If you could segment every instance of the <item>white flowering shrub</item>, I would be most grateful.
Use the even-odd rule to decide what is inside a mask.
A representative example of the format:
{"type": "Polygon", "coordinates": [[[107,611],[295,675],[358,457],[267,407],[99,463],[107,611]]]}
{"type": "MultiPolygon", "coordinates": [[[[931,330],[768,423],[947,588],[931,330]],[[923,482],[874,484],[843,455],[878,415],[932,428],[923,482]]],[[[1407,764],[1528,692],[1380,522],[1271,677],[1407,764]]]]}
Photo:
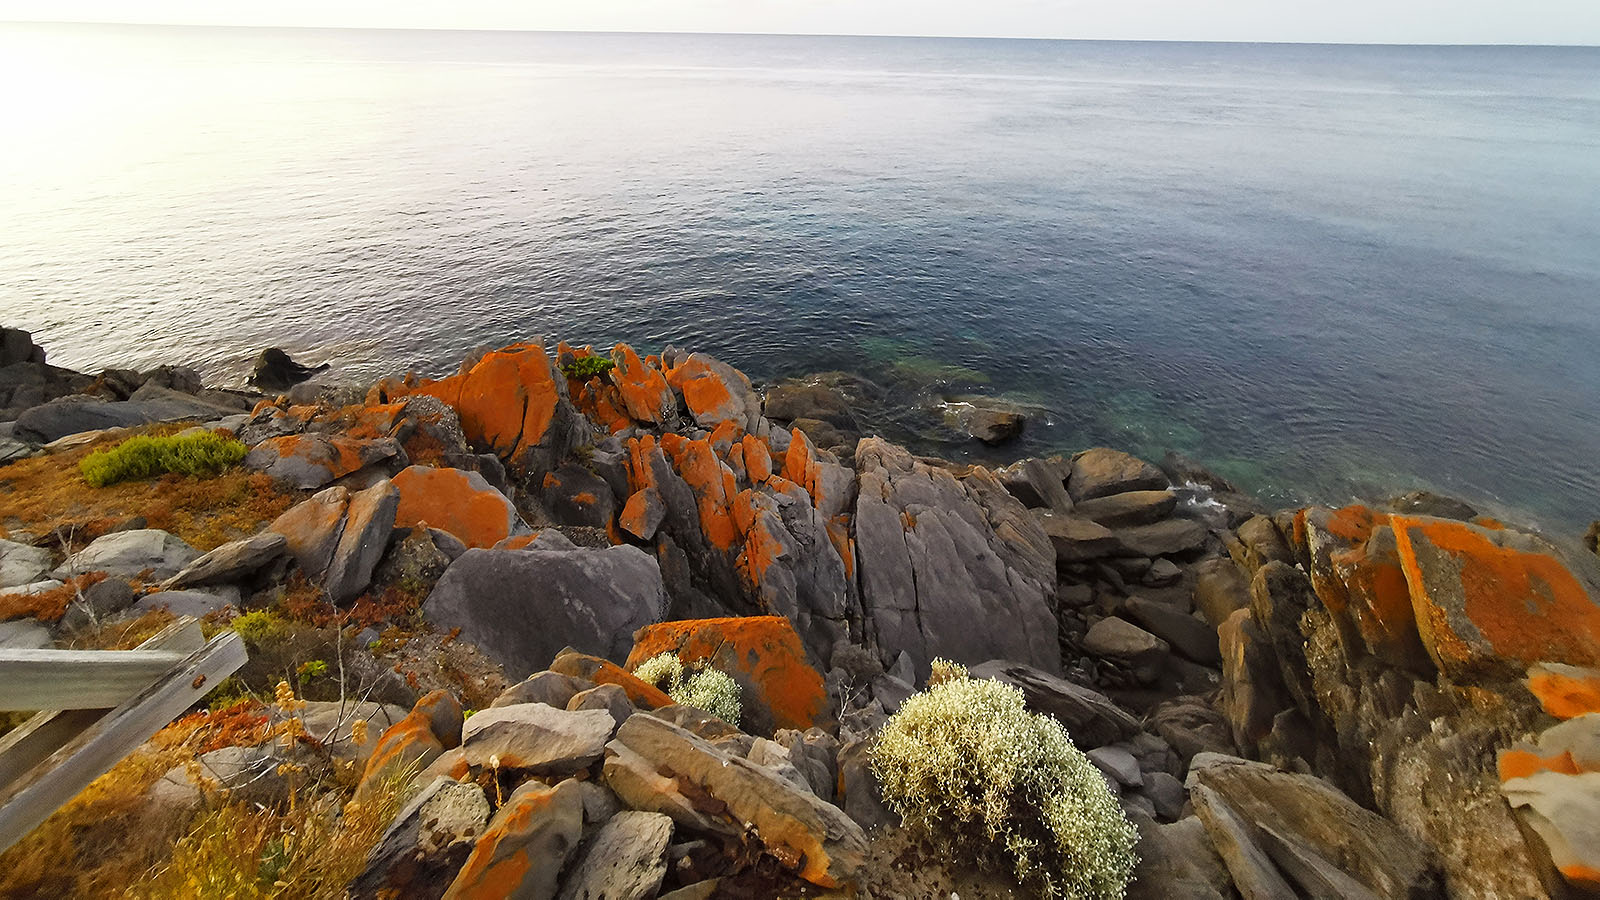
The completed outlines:
{"type": "Polygon", "coordinates": [[[742,713],[742,689],[731,677],[717,669],[707,666],[699,671],[689,672],[674,653],[665,652],[643,662],[633,671],[636,677],[662,688],[676,703],[696,708],[716,716],[731,725],[738,727],[742,713]]]}
{"type": "Polygon", "coordinates": [[[1048,898],[1079,900],[1115,900],[1124,896],[1135,864],[1136,829],[1126,818],[1094,765],[1071,743],[1063,726],[1054,718],[1028,712],[1021,690],[994,680],[972,680],[961,666],[937,660],[928,690],[908,698],[884,726],[871,752],[871,764],[887,804],[902,818],[903,824],[955,853],[974,856],[986,866],[1010,866],[1019,881],[1048,898]]]}

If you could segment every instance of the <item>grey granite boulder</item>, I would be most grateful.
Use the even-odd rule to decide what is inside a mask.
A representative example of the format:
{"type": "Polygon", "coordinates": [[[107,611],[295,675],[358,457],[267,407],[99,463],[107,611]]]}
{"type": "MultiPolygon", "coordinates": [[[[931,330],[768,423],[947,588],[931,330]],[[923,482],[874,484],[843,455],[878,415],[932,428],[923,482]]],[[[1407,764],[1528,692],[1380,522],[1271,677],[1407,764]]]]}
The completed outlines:
{"type": "Polygon", "coordinates": [[[441,776],[430,783],[400,811],[369,856],[363,872],[347,887],[352,900],[377,900],[381,897],[441,898],[486,827],[492,810],[481,787],[441,776]]]}
{"type": "Polygon", "coordinates": [[[516,678],[545,667],[566,646],[621,662],[627,658],[635,629],[664,620],[668,602],[656,558],[636,547],[616,546],[604,549],[546,550],[468,550],[449,567],[422,606],[428,620],[444,629],[460,628],[462,637],[475,644],[516,678]]]}
{"type": "Polygon", "coordinates": [[[1176,508],[1177,496],[1172,490],[1137,490],[1124,492],[1082,501],[1075,506],[1074,512],[1080,516],[1112,528],[1153,524],[1170,516],[1176,508]]]}
{"type": "Polygon", "coordinates": [[[184,590],[162,591],[146,595],[133,604],[137,610],[165,609],[177,616],[202,617],[230,606],[239,607],[240,595],[237,587],[230,587],[208,590],[184,590]]]}
{"type": "Polygon", "coordinates": [[[964,478],[914,459],[908,451],[873,437],[859,443],[856,456],[860,477],[855,522],[863,605],[886,664],[904,650],[915,663],[918,679],[925,677],[935,656],[970,664],[998,658],[1021,661],[1054,674],[1061,669],[1054,612],[1055,550],[1034,516],[987,470],[976,466],[964,478]]]}
{"type": "Polygon", "coordinates": [[[70,556],[52,574],[57,580],[88,572],[105,572],[114,576],[135,577],[147,572],[152,579],[169,579],[200,556],[199,552],[174,535],[157,529],[135,529],[106,535],[93,541],[84,549],[70,556]]]}

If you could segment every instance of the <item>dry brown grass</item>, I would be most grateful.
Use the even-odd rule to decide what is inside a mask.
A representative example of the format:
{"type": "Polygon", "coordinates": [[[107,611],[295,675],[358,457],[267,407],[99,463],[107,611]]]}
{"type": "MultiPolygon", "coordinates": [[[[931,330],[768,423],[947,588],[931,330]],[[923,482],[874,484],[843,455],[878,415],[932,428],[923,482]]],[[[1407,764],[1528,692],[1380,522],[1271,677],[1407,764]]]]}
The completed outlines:
{"type": "MultiPolygon", "coordinates": [[[[90,453],[127,438],[128,433],[69,451],[15,462],[0,469],[0,535],[24,529],[37,536],[58,528],[70,531],[79,547],[127,519],[143,515],[149,527],[167,530],[203,551],[255,533],[300,498],[297,492],[280,489],[266,476],[236,468],[212,479],[172,475],[96,488],[84,482],[78,464],[90,453]]],[[[159,435],[181,430],[176,426],[157,426],[140,433],[159,435]]]]}
{"type": "Polygon", "coordinates": [[[0,595],[0,622],[18,618],[30,617],[53,624],[61,619],[72,600],[76,598],[78,592],[106,578],[105,573],[89,573],[69,579],[56,589],[30,594],[10,594],[0,595]]]}

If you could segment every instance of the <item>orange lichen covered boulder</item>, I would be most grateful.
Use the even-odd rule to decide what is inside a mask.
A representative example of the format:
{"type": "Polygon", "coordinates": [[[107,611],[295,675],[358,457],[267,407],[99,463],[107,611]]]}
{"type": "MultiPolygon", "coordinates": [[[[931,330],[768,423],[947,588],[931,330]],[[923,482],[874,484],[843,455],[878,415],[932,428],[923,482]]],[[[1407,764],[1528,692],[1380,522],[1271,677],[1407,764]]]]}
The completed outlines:
{"type": "Polygon", "coordinates": [[[1358,504],[1337,510],[1310,509],[1303,516],[1312,562],[1311,579],[1318,596],[1335,616],[1344,640],[1358,640],[1362,648],[1383,662],[1422,673],[1430,671],[1433,665],[1421,642],[1407,582],[1388,515],[1358,504]]]}
{"type": "Polygon", "coordinates": [[[537,451],[547,451],[546,456],[559,456],[558,437],[553,430],[565,412],[572,412],[566,397],[565,379],[559,374],[542,346],[525,342],[488,353],[464,373],[410,387],[389,385],[390,396],[413,392],[436,397],[455,408],[467,438],[476,444],[491,447],[499,456],[518,468],[529,468],[537,451]]]}
{"type": "Polygon", "coordinates": [[[395,523],[397,527],[411,527],[423,524],[448,532],[458,538],[468,547],[490,548],[511,535],[528,531],[511,501],[478,473],[446,468],[442,469],[413,465],[394,476],[393,483],[401,492],[395,523]]]}
{"type": "Polygon", "coordinates": [[[392,439],[360,440],[339,435],[297,434],[267,439],[256,446],[245,459],[245,465],[301,489],[319,488],[339,478],[395,456],[400,448],[392,439]]]}
{"type": "Polygon", "coordinates": [[[448,692],[441,689],[432,692],[420,699],[409,713],[383,733],[367,763],[357,794],[358,799],[388,776],[406,767],[425,768],[446,751],[460,745],[463,722],[463,714],[458,701],[448,692]]]}
{"type": "Polygon", "coordinates": [[[1461,521],[1395,516],[1391,520],[1422,642],[1442,672],[1459,681],[1518,674],[1536,661],[1588,667],[1600,666],[1600,608],[1582,583],[1548,545],[1535,538],[1507,530],[1490,530],[1461,521]]]}
{"type": "Polygon", "coordinates": [[[552,787],[536,781],[524,782],[498,811],[443,897],[447,900],[502,900],[506,898],[555,898],[561,871],[576,849],[583,832],[583,794],[576,781],[569,780],[552,787]]]}
{"type": "Polygon", "coordinates": [[[596,684],[613,684],[621,687],[635,704],[651,709],[672,705],[674,701],[657,687],[638,678],[629,671],[603,658],[568,649],[557,655],[548,670],[596,684]]]}
{"type": "Polygon", "coordinates": [[[1579,667],[1554,663],[1540,663],[1529,668],[1526,683],[1528,688],[1540,702],[1547,713],[1561,719],[1570,719],[1590,713],[1600,713],[1600,669],[1579,667]]]}
{"type": "Polygon", "coordinates": [[[747,430],[752,430],[760,409],[760,402],[748,378],[741,372],[707,355],[696,353],[666,371],[666,379],[671,386],[679,391],[696,423],[702,427],[712,428],[731,420],[747,430]]]}
{"type": "Polygon", "coordinates": [[[612,350],[611,358],[615,365],[609,376],[619,393],[627,415],[640,422],[656,425],[668,424],[676,417],[677,402],[665,376],[658,368],[641,360],[632,348],[624,343],[619,343],[612,350]]]}
{"type": "Polygon", "coordinates": [[[758,616],[677,621],[648,626],[638,632],[627,664],[630,669],[661,653],[673,652],[685,663],[707,663],[733,677],[744,691],[743,702],[751,726],[761,730],[790,728],[802,730],[828,722],[830,715],[827,692],[821,674],[809,663],[799,637],[789,620],[780,616],[758,616]]]}

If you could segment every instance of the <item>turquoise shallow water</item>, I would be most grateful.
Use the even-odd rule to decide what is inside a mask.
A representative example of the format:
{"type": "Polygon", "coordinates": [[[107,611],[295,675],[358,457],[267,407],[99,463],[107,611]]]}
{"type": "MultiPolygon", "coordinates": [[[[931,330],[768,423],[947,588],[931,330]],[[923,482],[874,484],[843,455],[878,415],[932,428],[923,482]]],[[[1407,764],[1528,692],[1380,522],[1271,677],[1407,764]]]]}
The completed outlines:
{"type": "Polygon", "coordinates": [[[31,330],[61,364],[87,368],[189,361],[216,378],[237,378],[260,347],[277,344],[359,379],[409,368],[444,371],[471,347],[538,334],[658,349],[670,342],[716,353],[761,378],[832,368],[923,374],[1037,406],[1023,442],[992,457],[1110,443],[1152,455],[1179,448],[1271,498],[1329,502],[1427,484],[1570,534],[1600,513],[1600,78],[1600,50],[1579,48],[1408,48],[689,36],[277,31],[0,26],[0,122],[0,318],[31,330]]]}

